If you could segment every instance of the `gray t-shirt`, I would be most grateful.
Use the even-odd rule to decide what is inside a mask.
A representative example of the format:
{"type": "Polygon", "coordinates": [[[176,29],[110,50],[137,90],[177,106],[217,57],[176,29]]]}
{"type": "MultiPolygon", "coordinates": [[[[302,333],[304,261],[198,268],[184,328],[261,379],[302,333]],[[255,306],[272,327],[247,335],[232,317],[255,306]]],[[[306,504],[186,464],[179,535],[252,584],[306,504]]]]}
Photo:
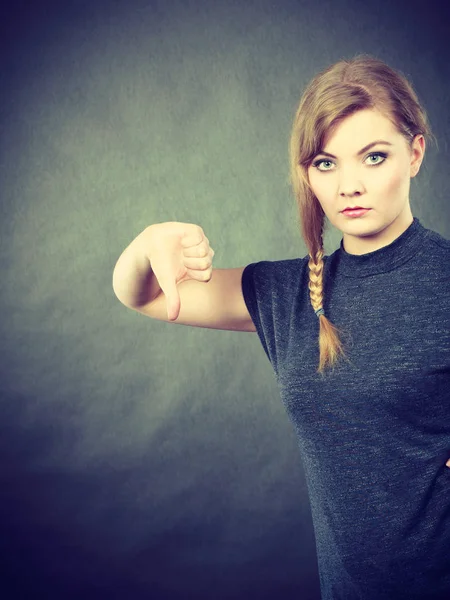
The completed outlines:
{"type": "Polygon", "coordinates": [[[318,320],[309,300],[308,258],[252,263],[242,273],[243,296],[261,342],[275,372],[282,401],[296,431],[309,492],[315,534],[322,600],[450,599],[450,469],[444,465],[450,456],[450,241],[422,226],[416,217],[407,230],[389,245],[364,255],[347,254],[341,241],[340,248],[324,259],[324,308],[327,318],[342,330],[348,362],[341,359],[334,370],[319,374],[318,320]]]}

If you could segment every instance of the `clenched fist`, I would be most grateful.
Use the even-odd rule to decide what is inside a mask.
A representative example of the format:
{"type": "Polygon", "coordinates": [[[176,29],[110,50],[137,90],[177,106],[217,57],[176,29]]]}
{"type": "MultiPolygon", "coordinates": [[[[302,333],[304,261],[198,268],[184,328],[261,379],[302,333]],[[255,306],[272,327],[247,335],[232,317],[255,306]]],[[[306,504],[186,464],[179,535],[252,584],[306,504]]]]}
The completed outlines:
{"type": "Polygon", "coordinates": [[[166,298],[167,314],[170,321],[176,320],[180,311],[180,298],[177,285],[189,279],[207,283],[212,277],[212,261],[215,251],[209,246],[209,241],[200,225],[177,222],[166,222],[151,225],[143,232],[142,241],[142,249],[149,260],[153,272],[166,298]]]}

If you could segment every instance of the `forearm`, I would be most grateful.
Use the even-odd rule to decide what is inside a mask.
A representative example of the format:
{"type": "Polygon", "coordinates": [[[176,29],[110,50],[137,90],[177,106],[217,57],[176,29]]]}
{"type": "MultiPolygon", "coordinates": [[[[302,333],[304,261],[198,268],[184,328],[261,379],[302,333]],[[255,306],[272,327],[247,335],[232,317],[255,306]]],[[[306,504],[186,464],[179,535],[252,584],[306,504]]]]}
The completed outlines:
{"type": "Polygon", "coordinates": [[[143,305],[151,301],[161,292],[161,288],[151,268],[151,264],[142,247],[142,236],[146,235],[146,230],[131,242],[131,243],[123,252],[116,263],[113,274],[113,288],[117,297],[123,304],[131,307],[143,305]]]}

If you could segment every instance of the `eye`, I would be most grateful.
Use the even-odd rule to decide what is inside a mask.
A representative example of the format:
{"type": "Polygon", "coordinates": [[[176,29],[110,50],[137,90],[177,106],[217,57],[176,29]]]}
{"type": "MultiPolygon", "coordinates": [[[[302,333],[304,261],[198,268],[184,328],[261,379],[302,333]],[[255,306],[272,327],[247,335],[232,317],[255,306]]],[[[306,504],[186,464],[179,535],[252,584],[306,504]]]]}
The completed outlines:
{"type": "MultiPolygon", "coordinates": [[[[382,152],[375,152],[377,153],[372,153],[367,156],[366,159],[374,157],[381,158],[384,160],[376,162],[370,162],[366,164],[370,164],[373,166],[377,166],[383,163],[387,157],[387,154],[382,152]]],[[[324,169],[319,169],[319,165],[323,163],[332,163],[332,161],[328,159],[320,159],[316,161],[311,165],[314,167],[319,171],[326,172],[332,170],[328,168],[324,169]]]]}
{"type": "Polygon", "coordinates": [[[368,164],[376,165],[381,164],[387,156],[385,153],[373,153],[369,155],[368,156],[367,158],[375,157],[376,158],[383,158],[383,161],[374,163],[372,162],[368,164]]]}

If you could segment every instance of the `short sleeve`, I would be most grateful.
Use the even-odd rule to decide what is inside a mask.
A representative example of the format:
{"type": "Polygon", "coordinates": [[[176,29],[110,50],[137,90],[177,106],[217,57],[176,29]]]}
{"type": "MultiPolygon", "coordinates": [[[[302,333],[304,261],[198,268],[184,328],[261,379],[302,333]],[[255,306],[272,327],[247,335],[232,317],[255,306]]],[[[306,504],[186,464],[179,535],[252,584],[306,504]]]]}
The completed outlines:
{"type": "Polygon", "coordinates": [[[252,263],[246,266],[242,275],[242,293],[248,310],[251,317],[264,350],[276,373],[277,370],[276,347],[274,319],[274,312],[276,308],[273,301],[275,297],[273,293],[273,289],[276,284],[274,277],[274,262],[266,261],[262,261],[257,263],[252,263]]]}
{"type": "Polygon", "coordinates": [[[258,270],[260,270],[260,263],[251,263],[245,267],[242,276],[242,291],[244,299],[246,305],[264,349],[270,361],[270,357],[261,324],[261,320],[259,312],[256,287],[258,284],[256,280],[258,270]]]}
{"type": "Polygon", "coordinates": [[[316,322],[310,303],[308,285],[309,272],[308,267],[309,257],[274,261],[261,261],[247,265],[242,274],[242,293],[249,313],[251,317],[264,350],[277,376],[290,339],[298,337],[298,330],[304,330],[307,321],[315,326],[316,322]]]}

